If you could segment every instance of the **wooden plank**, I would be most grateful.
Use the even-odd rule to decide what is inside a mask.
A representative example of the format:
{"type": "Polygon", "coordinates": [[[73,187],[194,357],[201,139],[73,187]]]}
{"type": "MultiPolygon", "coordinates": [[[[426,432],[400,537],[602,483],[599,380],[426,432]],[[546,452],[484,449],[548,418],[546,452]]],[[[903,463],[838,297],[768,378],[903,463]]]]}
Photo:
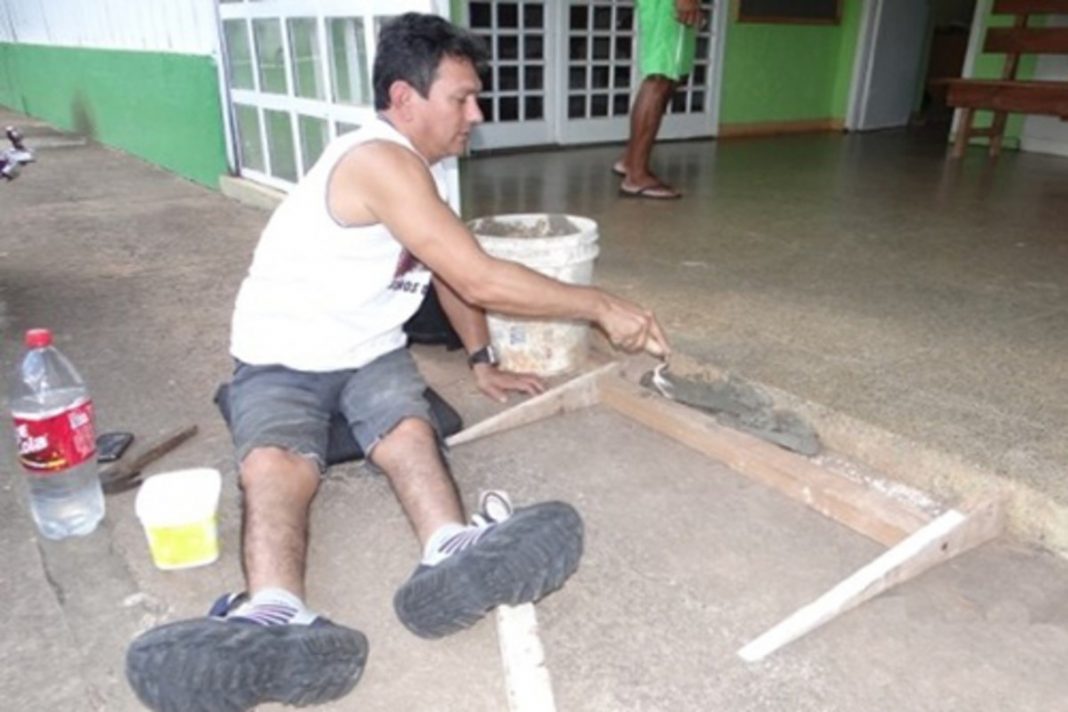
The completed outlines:
{"type": "Polygon", "coordinates": [[[499,645],[504,669],[508,703],[510,712],[555,712],[555,704],[551,681],[538,631],[538,626],[534,604],[527,603],[517,606],[500,605],[496,610],[496,616],[499,645]]]}
{"type": "Polygon", "coordinates": [[[662,434],[726,464],[733,469],[760,481],[809,506],[819,512],[884,545],[895,544],[928,522],[930,517],[918,509],[859,483],[830,473],[803,456],[787,451],[753,436],[719,425],[714,418],[700,411],[673,402],[614,375],[601,379],[600,398],[602,403],[662,434]]]}
{"type": "Polygon", "coordinates": [[[598,382],[602,378],[617,371],[619,367],[619,362],[610,362],[497,414],[461,431],[446,439],[446,444],[453,447],[493,434],[539,421],[552,416],[595,405],[599,398],[598,382]]]}
{"type": "Polygon", "coordinates": [[[1002,531],[1004,519],[1001,498],[993,498],[972,509],[964,511],[950,510],[887,551],[811,603],[805,606],[740,649],[737,655],[750,662],[761,660],[769,654],[879,594],[998,536],[1002,531]]]}
{"type": "Polygon", "coordinates": [[[981,80],[954,80],[949,83],[946,103],[952,106],[1023,113],[1068,116],[1068,82],[981,80]]]}
{"type": "Polygon", "coordinates": [[[993,6],[992,14],[1006,15],[1015,14],[1068,14],[1068,0],[996,0],[993,6]]]}
{"type": "Polygon", "coordinates": [[[991,53],[1068,54],[1068,28],[1053,27],[1045,28],[991,28],[987,30],[984,46],[984,52],[991,53]]]}
{"type": "Polygon", "coordinates": [[[807,120],[742,123],[725,123],[720,125],[718,137],[722,139],[729,138],[746,138],[824,132],[841,132],[844,128],[844,123],[839,119],[829,118],[807,120]]]}

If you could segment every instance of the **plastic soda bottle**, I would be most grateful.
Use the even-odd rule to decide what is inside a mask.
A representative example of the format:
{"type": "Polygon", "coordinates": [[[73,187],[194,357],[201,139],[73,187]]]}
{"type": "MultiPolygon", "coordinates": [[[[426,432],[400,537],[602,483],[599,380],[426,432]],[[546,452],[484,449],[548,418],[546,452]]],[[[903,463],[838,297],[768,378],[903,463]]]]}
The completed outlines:
{"type": "Polygon", "coordinates": [[[33,518],[41,534],[50,539],[86,535],[95,529],[105,513],[104,498],[97,467],[93,411],[93,405],[83,381],[73,366],[52,344],[52,332],[46,329],[31,329],[26,333],[25,344],[28,350],[17,368],[10,392],[10,405],[16,433],[18,457],[26,473],[30,491],[30,506],[33,518]]]}

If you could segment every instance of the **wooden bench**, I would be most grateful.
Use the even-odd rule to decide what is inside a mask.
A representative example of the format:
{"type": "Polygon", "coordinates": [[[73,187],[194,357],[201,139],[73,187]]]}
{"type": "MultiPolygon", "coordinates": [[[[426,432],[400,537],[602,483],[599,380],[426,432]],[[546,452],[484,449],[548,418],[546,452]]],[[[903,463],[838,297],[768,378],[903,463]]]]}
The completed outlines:
{"type": "Polygon", "coordinates": [[[1016,16],[1013,27],[988,28],[984,43],[983,52],[1006,55],[1001,80],[955,79],[948,82],[947,104],[962,109],[951,156],[961,158],[971,137],[990,137],[989,153],[991,157],[999,155],[1009,113],[1053,115],[1068,121],[1068,77],[1063,81],[1024,81],[1016,78],[1021,55],[1052,54],[1068,54],[1068,28],[1052,27],[1046,28],[1028,27],[1029,16],[1033,14],[1068,14],[1068,0],[995,0],[993,14],[1016,16]],[[974,114],[979,110],[994,111],[993,123],[988,127],[973,127],[974,114]]]}

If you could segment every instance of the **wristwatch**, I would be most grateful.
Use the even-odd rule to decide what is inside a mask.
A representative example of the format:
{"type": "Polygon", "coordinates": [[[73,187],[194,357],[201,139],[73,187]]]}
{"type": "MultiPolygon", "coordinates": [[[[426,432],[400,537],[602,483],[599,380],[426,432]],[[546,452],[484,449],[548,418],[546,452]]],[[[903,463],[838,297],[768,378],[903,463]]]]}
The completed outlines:
{"type": "Polygon", "coordinates": [[[490,343],[469,355],[467,362],[470,368],[478,364],[487,364],[493,366],[498,365],[499,361],[496,351],[490,343]]]}

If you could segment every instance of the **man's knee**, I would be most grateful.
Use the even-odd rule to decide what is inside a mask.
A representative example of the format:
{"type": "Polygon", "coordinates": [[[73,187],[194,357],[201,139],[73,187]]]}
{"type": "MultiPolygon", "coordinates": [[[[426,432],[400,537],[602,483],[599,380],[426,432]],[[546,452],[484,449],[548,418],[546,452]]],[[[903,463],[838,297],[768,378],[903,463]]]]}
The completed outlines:
{"type": "Polygon", "coordinates": [[[387,441],[396,442],[402,441],[415,443],[422,442],[436,443],[436,434],[432,425],[421,417],[406,417],[397,423],[382,439],[383,443],[387,441]]]}
{"type": "Polygon", "coordinates": [[[412,416],[403,418],[372,447],[369,459],[376,465],[388,471],[389,467],[409,458],[422,456],[431,452],[437,452],[438,446],[437,435],[432,425],[422,418],[412,416]]]}
{"type": "Polygon", "coordinates": [[[319,479],[318,467],[311,458],[277,447],[266,446],[253,448],[241,462],[239,476],[240,487],[247,492],[268,485],[284,479],[291,485],[316,487],[319,479]]]}

